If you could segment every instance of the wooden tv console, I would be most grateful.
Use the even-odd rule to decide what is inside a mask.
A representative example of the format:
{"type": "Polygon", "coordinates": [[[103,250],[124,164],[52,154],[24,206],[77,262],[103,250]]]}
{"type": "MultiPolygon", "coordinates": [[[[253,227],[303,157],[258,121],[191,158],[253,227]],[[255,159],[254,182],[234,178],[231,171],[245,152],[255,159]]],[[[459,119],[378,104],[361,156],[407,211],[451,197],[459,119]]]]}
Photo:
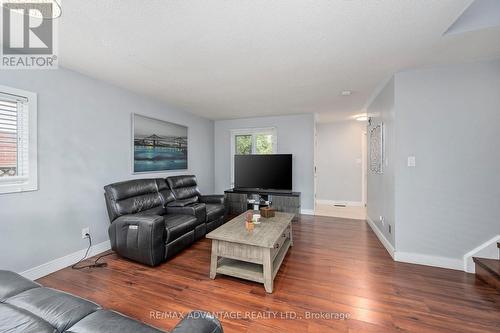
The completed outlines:
{"type": "Polygon", "coordinates": [[[266,200],[271,202],[270,207],[278,211],[283,212],[292,213],[298,216],[301,210],[301,192],[283,191],[263,190],[241,189],[231,189],[224,192],[225,196],[226,213],[232,215],[238,215],[250,209],[248,201],[257,195],[266,200]]]}

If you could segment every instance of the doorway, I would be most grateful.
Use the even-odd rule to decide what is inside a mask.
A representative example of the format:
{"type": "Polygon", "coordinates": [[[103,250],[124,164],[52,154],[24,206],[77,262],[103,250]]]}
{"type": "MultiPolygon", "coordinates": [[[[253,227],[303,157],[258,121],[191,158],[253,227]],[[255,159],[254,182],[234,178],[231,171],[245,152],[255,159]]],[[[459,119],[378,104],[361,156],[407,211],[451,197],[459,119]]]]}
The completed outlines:
{"type": "Polygon", "coordinates": [[[351,119],[349,120],[316,124],[315,143],[315,215],[364,220],[366,216],[367,188],[367,138],[366,123],[351,119]]]}

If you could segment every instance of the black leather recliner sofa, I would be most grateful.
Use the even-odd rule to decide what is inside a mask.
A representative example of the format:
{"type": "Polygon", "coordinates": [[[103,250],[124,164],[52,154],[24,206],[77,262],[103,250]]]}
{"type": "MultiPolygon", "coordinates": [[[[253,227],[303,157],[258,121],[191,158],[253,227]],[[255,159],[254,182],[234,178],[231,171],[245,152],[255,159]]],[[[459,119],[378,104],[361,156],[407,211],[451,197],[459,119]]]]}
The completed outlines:
{"type": "MultiPolygon", "coordinates": [[[[10,271],[0,270],[0,332],[47,333],[57,333],[61,332],[76,333],[161,333],[162,331],[113,311],[103,309],[95,303],[55,289],[46,288],[19,275],[10,271]]],[[[210,314],[198,311],[194,311],[189,314],[173,329],[172,333],[222,333],[223,329],[219,321],[210,314]]]]}
{"type": "Polygon", "coordinates": [[[105,186],[105,200],[111,224],[108,230],[112,249],[122,256],[147,265],[155,266],[170,258],[224,222],[224,195],[214,195],[204,196],[200,194],[195,176],[176,176],[165,179],[140,179],[116,183],[105,186]]]}

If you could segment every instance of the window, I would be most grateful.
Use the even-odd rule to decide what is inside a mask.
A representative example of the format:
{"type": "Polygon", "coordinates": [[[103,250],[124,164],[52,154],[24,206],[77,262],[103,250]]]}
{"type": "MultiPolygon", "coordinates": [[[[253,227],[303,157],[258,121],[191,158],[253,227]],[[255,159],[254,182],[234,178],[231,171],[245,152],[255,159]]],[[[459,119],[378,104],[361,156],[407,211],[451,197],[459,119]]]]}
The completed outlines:
{"type": "Polygon", "coordinates": [[[254,129],[247,129],[231,130],[231,185],[234,185],[234,155],[265,154],[275,154],[277,151],[276,128],[258,128],[254,129]]]}
{"type": "Polygon", "coordinates": [[[37,190],[37,140],[36,125],[37,118],[36,105],[36,94],[7,87],[0,86],[0,193],[6,193],[37,190]]]}

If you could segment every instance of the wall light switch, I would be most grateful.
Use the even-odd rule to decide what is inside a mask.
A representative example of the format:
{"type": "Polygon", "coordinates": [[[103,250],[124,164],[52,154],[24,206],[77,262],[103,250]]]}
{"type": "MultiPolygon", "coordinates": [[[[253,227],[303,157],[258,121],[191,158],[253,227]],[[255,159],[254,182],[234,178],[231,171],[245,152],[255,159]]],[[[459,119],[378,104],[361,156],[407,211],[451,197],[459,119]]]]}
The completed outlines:
{"type": "Polygon", "coordinates": [[[415,156],[409,156],[407,162],[408,167],[415,167],[416,165],[416,160],[415,156]]]}
{"type": "Polygon", "coordinates": [[[383,216],[379,216],[379,221],[381,222],[382,226],[385,226],[385,218],[383,216]]]}

